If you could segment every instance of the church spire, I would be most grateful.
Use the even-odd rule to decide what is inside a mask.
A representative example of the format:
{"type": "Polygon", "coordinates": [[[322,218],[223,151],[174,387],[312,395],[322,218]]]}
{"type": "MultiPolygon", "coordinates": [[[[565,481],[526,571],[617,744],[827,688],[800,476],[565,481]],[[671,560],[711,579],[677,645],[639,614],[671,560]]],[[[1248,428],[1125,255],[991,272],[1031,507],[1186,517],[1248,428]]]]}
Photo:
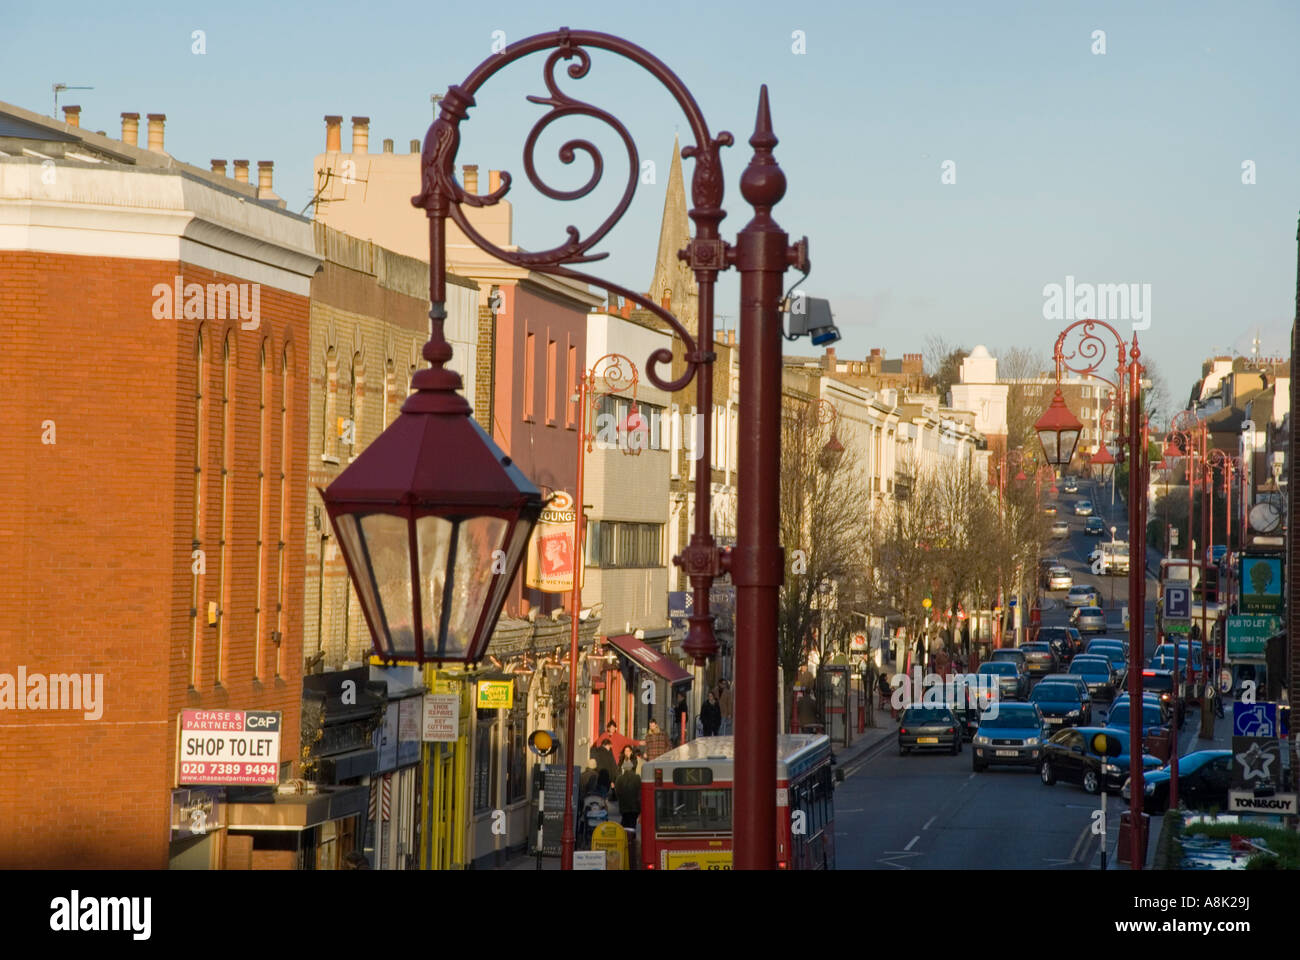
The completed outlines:
{"type": "Polygon", "coordinates": [[[653,301],[668,308],[688,330],[694,330],[698,322],[698,285],[687,263],[678,259],[678,251],[684,249],[691,242],[691,236],[679,145],[675,137],[656,260],[649,296],[653,301]]]}

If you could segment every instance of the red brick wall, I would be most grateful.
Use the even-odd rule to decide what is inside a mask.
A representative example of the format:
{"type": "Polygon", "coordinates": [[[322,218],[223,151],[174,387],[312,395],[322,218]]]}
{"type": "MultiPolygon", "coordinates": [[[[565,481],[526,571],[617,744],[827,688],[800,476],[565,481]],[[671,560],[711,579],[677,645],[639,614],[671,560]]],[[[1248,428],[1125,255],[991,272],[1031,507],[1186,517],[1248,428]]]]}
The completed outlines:
{"type": "Polygon", "coordinates": [[[95,721],[74,712],[0,710],[0,866],[165,868],[176,748],[176,716],[182,708],[277,709],[285,713],[282,761],[295,757],[300,702],[303,521],[305,492],[308,316],[307,298],[262,286],[259,328],[242,331],[238,320],[154,319],[154,287],[181,274],[186,282],[241,282],[177,263],[0,251],[0,417],[10,441],[0,463],[0,574],[7,586],[0,594],[0,673],[103,673],[103,714],[95,721]],[[222,412],[221,347],[225,330],[236,334],[228,637],[224,688],[214,688],[216,628],[206,627],[206,602],[219,599],[222,412]],[[189,693],[196,330],[202,321],[209,360],[203,547],[207,553],[199,600],[203,657],[199,688],[189,693]],[[252,681],[257,565],[258,350],[265,337],[273,368],[268,451],[265,649],[269,666],[261,684],[252,681]],[[280,354],[287,339],[293,342],[292,450],[286,543],[288,583],[281,681],[273,678],[279,498],[280,444],[280,354]],[[42,444],[42,422],[54,420],[56,443],[42,444]]]}

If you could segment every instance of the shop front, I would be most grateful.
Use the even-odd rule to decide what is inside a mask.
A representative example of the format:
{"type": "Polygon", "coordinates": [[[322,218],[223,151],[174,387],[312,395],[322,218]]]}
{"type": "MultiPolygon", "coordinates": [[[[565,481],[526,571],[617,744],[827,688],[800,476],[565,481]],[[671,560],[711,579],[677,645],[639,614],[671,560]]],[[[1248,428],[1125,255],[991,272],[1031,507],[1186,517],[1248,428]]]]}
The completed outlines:
{"type": "MultiPolygon", "coordinates": [[[[672,727],[671,706],[677,701],[678,692],[688,692],[694,678],[692,673],[667,654],[652,646],[645,630],[640,636],[631,633],[606,637],[606,642],[615,655],[606,670],[594,682],[594,707],[592,711],[593,738],[604,730],[610,720],[617,722],[621,731],[634,739],[643,740],[652,716],[666,731],[672,727]]],[[[660,631],[663,635],[653,642],[665,643],[669,640],[668,631],[660,631]]]]}
{"type": "Polygon", "coordinates": [[[378,756],[376,772],[367,779],[369,797],[363,850],[373,869],[416,869],[418,864],[421,787],[421,723],[425,687],[422,672],[415,666],[385,666],[371,665],[370,680],[385,685],[387,698],[382,726],[374,733],[378,756]]]}

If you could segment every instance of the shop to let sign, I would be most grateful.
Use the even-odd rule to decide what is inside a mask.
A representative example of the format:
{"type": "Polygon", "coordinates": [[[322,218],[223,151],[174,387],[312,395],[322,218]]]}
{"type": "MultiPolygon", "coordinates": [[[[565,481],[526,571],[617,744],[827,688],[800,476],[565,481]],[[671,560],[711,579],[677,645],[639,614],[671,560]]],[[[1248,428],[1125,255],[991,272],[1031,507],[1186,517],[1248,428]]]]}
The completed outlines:
{"type": "Polygon", "coordinates": [[[480,681],[477,686],[477,708],[482,709],[511,709],[513,705],[514,681],[480,681]]]}
{"type": "Polygon", "coordinates": [[[273,785],[279,783],[281,713],[268,711],[186,710],[180,714],[178,744],[179,748],[177,785],[273,785]]]}

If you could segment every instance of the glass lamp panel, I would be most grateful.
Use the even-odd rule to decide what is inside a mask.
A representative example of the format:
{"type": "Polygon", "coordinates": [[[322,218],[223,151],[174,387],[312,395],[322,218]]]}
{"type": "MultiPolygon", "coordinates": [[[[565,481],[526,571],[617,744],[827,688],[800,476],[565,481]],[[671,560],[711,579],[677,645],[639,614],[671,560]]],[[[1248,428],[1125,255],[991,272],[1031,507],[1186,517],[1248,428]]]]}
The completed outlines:
{"type": "Polygon", "coordinates": [[[381,632],[379,640],[385,654],[395,657],[411,658],[415,654],[409,551],[409,535],[405,517],[384,513],[340,516],[337,527],[344,548],[352,559],[359,578],[358,595],[371,614],[370,620],[381,632]]]}
{"type": "Polygon", "coordinates": [[[1043,447],[1046,460],[1049,464],[1056,464],[1059,462],[1058,453],[1058,436],[1055,430],[1047,429],[1038,431],[1038,436],[1043,447]]]}
{"type": "Polygon", "coordinates": [[[417,540],[419,549],[424,643],[425,657],[464,660],[470,650],[483,607],[487,600],[494,575],[493,570],[501,568],[492,554],[502,546],[507,520],[489,516],[449,519],[432,515],[417,519],[417,540]]]}
{"type": "MultiPolygon", "coordinates": [[[[485,609],[487,630],[490,634],[498,618],[519,565],[524,551],[529,543],[534,524],[522,516],[515,521],[513,528],[507,534],[509,540],[501,545],[505,552],[504,565],[497,568],[504,572],[497,574],[485,609]]],[[[580,564],[574,564],[578,568],[575,572],[580,575],[580,564]]]]}
{"type": "Polygon", "coordinates": [[[1067,466],[1072,458],[1080,436],[1080,429],[1066,429],[1060,430],[1060,446],[1059,453],[1061,458],[1058,462],[1063,466],[1067,466]]]}

